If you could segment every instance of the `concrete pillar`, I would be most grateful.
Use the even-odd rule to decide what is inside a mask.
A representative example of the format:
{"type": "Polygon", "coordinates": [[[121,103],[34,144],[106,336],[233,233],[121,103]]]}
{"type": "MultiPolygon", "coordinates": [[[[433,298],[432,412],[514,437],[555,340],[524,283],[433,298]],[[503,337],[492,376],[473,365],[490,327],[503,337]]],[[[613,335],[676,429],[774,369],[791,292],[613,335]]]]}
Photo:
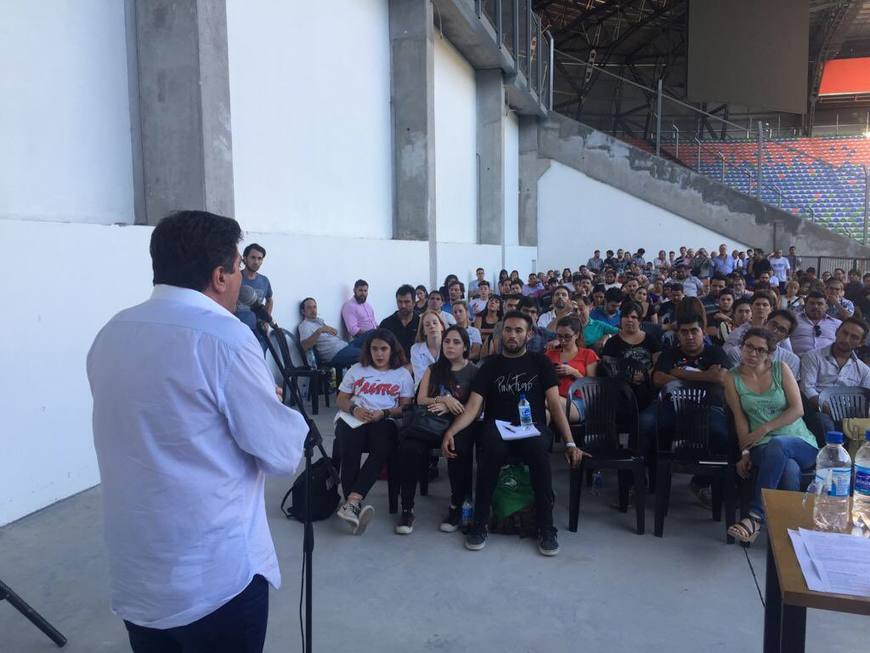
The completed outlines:
{"type": "Polygon", "coordinates": [[[128,60],[131,72],[131,116],[133,120],[134,171],[137,175],[137,224],[155,224],[167,213],[180,209],[202,209],[229,216],[234,215],[234,204],[226,13],[225,0],[128,0],[128,60]]]}
{"type": "Polygon", "coordinates": [[[548,160],[538,159],[538,118],[534,116],[520,115],[519,120],[519,213],[518,217],[519,229],[518,245],[527,246],[538,246],[538,181],[549,166],[548,160]]]}
{"type": "Polygon", "coordinates": [[[505,93],[501,69],[484,69],[476,71],[477,105],[477,144],[478,166],[478,242],[482,244],[504,244],[504,188],[504,141],[505,93]]]}
{"type": "Polygon", "coordinates": [[[434,67],[433,7],[430,0],[389,0],[389,24],[391,51],[391,98],[393,123],[394,189],[393,218],[395,239],[416,240],[429,240],[431,249],[436,241],[435,222],[434,67]]]}

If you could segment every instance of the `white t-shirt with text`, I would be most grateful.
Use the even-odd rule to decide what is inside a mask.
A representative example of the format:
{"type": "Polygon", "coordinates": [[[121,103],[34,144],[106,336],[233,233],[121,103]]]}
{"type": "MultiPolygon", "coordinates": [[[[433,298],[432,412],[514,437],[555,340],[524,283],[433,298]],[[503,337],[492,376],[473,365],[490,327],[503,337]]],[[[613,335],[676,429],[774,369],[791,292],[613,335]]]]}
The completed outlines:
{"type": "Polygon", "coordinates": [[[380,410],[389,409],[399,406],[399,398],[412,398],[414,394],[414,383],[410,373],[403,367],[387,370],[378,370],[371,366],[366,366],[356,363],[344,374],[338,390],[352,395],[354,403],[369,410],[380,410]]]}

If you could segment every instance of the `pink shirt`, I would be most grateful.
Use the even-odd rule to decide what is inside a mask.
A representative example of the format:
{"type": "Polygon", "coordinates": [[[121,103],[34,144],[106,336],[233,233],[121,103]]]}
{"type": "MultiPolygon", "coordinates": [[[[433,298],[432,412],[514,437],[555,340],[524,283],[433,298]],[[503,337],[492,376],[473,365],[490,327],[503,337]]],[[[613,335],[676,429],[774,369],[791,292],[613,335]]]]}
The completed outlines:
{"type": "Polygon", "coordinates": [[[354,337],[360,333],[377,328],[377,322],[372,307],[366,302],[360,305],[353,296],[342,307],[341,313],[349,336],[354,337]]]}

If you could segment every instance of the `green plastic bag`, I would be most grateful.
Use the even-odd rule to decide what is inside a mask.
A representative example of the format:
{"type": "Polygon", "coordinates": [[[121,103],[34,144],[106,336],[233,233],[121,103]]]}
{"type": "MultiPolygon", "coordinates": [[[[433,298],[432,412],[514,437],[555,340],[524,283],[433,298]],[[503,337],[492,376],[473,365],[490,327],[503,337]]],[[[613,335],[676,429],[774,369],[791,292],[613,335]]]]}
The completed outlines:
{"type": "Polygon", "coordinates": [[[523,465],[506,465],[501,469],[492,500],[492,507],[495,521],[498,522],[534,503],[534,495],[527,466],[523,465]]]}

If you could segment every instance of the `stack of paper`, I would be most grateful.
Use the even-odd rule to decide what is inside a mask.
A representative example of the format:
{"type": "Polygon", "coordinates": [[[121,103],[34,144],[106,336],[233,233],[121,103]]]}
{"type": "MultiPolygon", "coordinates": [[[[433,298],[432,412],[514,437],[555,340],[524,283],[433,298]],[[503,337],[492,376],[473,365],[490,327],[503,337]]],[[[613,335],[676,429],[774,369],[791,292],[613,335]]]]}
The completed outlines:
{"type": "Polygon", "coordinates": [[[820,532],[801,528],[797,531],[789,529],[789,534],[808,589],[823,592],[870,597],[870,539],[839,533],[820,532]]]}
{"type": "Polygon", "coordinates": [[[526,426],[513,425],[509,422],[501,420],[495,420],[496,426],[503,440],[516,440],[539,436],[540,432],[534,425],[526,426]]]}

